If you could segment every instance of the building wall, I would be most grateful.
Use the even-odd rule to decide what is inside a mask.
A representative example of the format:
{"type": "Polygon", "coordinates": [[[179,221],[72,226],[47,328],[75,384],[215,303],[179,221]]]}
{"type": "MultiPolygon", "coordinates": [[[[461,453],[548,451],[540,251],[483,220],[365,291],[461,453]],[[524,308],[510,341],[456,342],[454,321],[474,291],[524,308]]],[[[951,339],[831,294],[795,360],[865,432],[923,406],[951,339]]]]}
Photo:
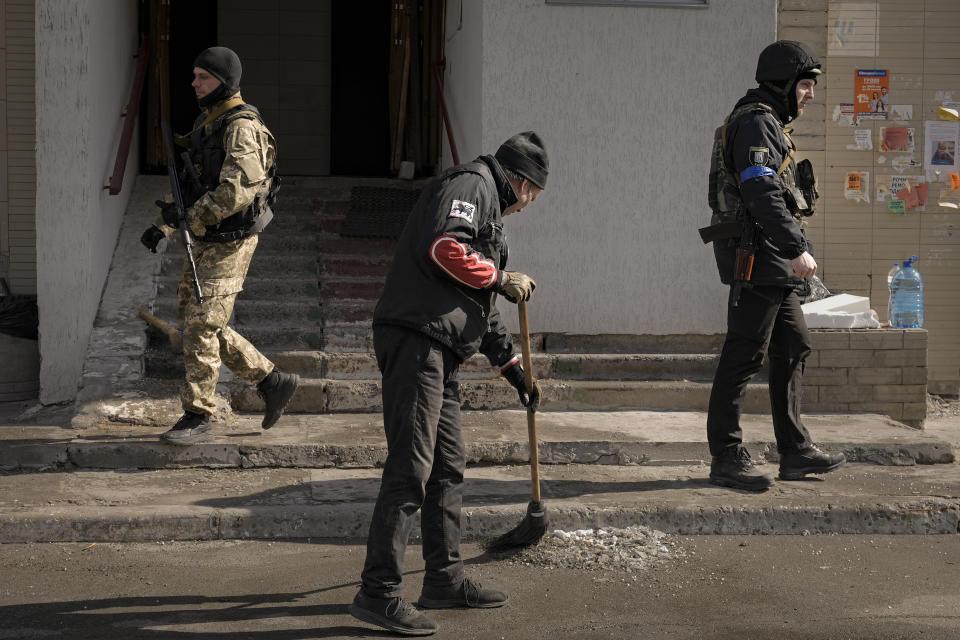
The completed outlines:
{"type": "Polygon", "coordinates": [[[243,63],[242,94],[247,101],[257,106],[276,137],[281,151],[281,172],[288,175],[330,175],[331,0],[284,0],[267,3],[257,0],[219,0],[218,5],[218,43],[236,51],[243,63]]]}
{"type": "Polygon", "coordinates": [[[137,144],[131,147],[122,193],[111,197],[104,188],[114,167],[122,121],[121,114],[128,101],[136,69],[137,33],[137,4],[123,0],[36,0],[36,177],[39,187],[36,192],[37,288],[40,323],[41,377],[41,402],[50,403],[73,399],[88,341],[131,187],[137,173],[137,144]]]}
{"type": "MultiPolygon", "coordinates": [[[[482,107],[483,103],[482,62],[483,40],[483,3],[458,0],[448,0],[446,10],[445,35],[445,50],[446,66],[444,70],[444,93],[453,136],[461,163],[469,161],[481,153],[490,152],[483,149],[482,107]]],[[[445,129],[442,136],[442,167],[448,167],[454,165],[445,129]]]]}
{"type": "MultiPolygon", "coordinates": [[[[724,331],[725,291],[719,282],[710,247],[702,245],[695,230],[709,222],[706,195],[709,154],[714,129],[753,80],[758,52],[776,37],[776,0],[716,0],[707,9],[547,5],[541,0],[498,0],[496,8],[465,20],[463,32],[481,34],[481,96],[475,97],[458,90],[457,82],[476,87],[457,75],[471,72],[464,59],[478,54],[476,46],[459,52],[448,44],[447,57],[452,59],[448,92],[455,112],[463,112],[474,99],[480,106],[480,140],[464,139],[461,159],[492,151],[511,134],[532,128],[542,134],[550,152],[550,178],[544,194],[528,209],[506,223],[511,261],[508,267],[530,273],[538,284],[530,309],[532,327],[538,331],[663,334],[724,331]]],[[[448,3],[448,22],[458,10],[459,2],[448,3]]]]}
{"type": "Polygon", "coordinates": [[[5,278],[13,294],[36,294],[35,166],[34,27],[34,0],[7,0],[0,3],[0,128],[3,132],[0,136],[0,277],[5,278]]]}
{"type": "Polygon", "coordinates": [[[930,391],[956,394],[960,386],[960,296],[960,213],[937,205],[946,182],[931,182],[928,187],[928,204],[922,209],[895,216],[877,196],[878,187],[896,175],[923,176],[925,121],[938,121],[937,108],[946,102],[960,101],[960,50],[957,46],[957,34],[960,30],[960,4],[955,0],[858,0],[854,3],[831,0],[780,0],[780,36],[807,41],[823,59],[827,74],[817,88],[817,102],[824,113],[814,118],[805,116],[798,127],[798,146],[811,158],[819,175],[823,197],[809,229],[820,247],[817,256],[823,281],[832,291],[867,296],[883,320],[887,319],[888,290],[885,276],[894,262],[917,254],[925,286],[925,323],[928,333],[930,391]],[[910,105],[913,117],[868,120],[852,125],[840,117],[840,105],[853,102],[856,69],[884,69],[889,70],[891,105],[910,105]],[[880,127],[914,128],[914,152],[885,151],[880,146],[880,127]],[[869,201],[848,200],[843,193],[847,172],[869,172],[869,201]],[[869,132],[873,148],[857,150],[856,130],[869,132]],[[912,160],[922,165],[898,171],[892,168],[894,160],[912,160]]]}

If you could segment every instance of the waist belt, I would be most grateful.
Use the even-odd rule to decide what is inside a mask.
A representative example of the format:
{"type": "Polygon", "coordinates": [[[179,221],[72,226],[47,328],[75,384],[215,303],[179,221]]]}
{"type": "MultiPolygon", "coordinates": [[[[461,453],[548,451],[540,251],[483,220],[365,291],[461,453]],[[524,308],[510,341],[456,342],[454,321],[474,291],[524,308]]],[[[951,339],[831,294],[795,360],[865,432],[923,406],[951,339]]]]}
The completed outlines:
{"type": "Polygon", "coordinates": [[[704,244],[719,240],[735,238],[739,238],[742,234],[743,226],[742,222],[731,221],[707,226],[699,229],[697,229],[704,244]]]}
{"type": "Polygon", "coordinates": [[[257,217],[249,227],[228,232],[224,232],[213,234],[207,234],[199,239],[205,242],[220,243],[224,243],[234,241],[260,232],[271,222],[273,215],[272,210],[268,208],[257,217]]]}

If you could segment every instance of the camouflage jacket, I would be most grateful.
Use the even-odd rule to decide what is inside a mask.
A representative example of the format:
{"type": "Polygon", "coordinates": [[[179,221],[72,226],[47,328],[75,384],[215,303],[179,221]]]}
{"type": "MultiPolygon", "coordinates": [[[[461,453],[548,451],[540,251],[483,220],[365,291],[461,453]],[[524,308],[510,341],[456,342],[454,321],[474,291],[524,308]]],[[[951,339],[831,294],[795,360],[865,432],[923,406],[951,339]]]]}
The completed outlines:
{"type": "MultiPolygon", "coordinates": [[[[268,171],[274,164],[276,156],[276,145],[274,137],[263,123],[254,118],[238,118],[231,121],[224,127],[223,140],[225,155],[217,187],[201,196],[187,211],[190,230],[201,241],[208,225],[215,225],[251,205],[258,194],[262,195],[268,191],[270,186],[268,171]]],[[[161,217],[155,224],[168,235],[175,230],[165,225],[161,217]]],[[[236,94],[224,102],[242,104],[241,94],[236,94]]],[[[221,102],[211,107],[210,112],[214,112],[225,105],[221,102]]],[[[210,134],[214,125],[207,122],[204,133],[210,134]]]]}

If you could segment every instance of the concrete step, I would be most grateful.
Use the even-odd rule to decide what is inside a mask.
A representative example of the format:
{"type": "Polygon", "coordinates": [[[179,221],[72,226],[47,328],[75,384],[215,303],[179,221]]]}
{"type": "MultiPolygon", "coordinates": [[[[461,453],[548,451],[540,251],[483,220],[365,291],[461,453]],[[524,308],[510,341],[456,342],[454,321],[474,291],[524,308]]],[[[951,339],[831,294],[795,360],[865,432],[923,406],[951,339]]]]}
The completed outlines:
{"type": "MultiPolygon", "coordinates": [[[[247,279],[267,276],[274,277],[283,274],[297,273],[304,275],[316,275],[318,271],[318,259],[316,253],[287,253],[281,254],[261,254],[255,253],[248,270],[247,279]]],[[[181,275],[183,271],[183,256],[164,254],[162,261],[162,270],[166,273],[181,275]]]]}
{"type": "MultiPolygon", "coordinates": [[[[62,474],[15,474],[0,476],[0,543],[81,542],[108,542],[233,539],[329,539],[362,543],[367,535],[381,474],[376,469],[260,469],[208,471],[191,469],[175,471],[85,471],[82,482],[66,482],[62,474]]],[[[801,535],[822,534],[957,534],[960,507],[960,473],[956,466],[906,469],[851,464],[818,482],[778,482],[769,491],[757,494],[727,490],[707,483],[708,465],[699,464],[667,467],[604,467],[575,465],[543,469],[540,483],[550,529],[571,530],[642,525],[671,534],[801,535]]],[[[490,539],[515,528],[522,521],[529,499],[529,475],[525,466],[469,468],[465,476],[462,536],[466,541],[490,539]]],[[[762,469],[776,473],[770,464],[762,469]]]]}
{"type": "Polygon", "coordinates": [[[360,277],[377,277],[384,280],[388,272],[393,257],[381,256],[364,257],[327,255],[320,258],[321,277],[339,277],[343,276],[360,277]]]}
{"type": "Polygon", "coordinates": [[[702,335],[696,334],[650,335],[600,334],[593,335],[552,333],[543,334],[544,350],[553,353],[640,353],[653,354],[658,353],[673,354],[688,353],[701,354],[720,353],[724,336],[719,334],[702,335]]]}
{"type": "MultiPolygon", "coordinates": [[[[534,364],[534,376],[538,379],[550,378],[569,380],[684,380],[712,381],[717,356],[708,354],[556,354],[534,353],[532,357],[534,364]]],[[[344,353],[304,352],[286,352],[270,355],[283,361],[285,370],[312,377],[345,379],[356,378],[376,378],[379,374],[373,354],[369,351],[344,353]]],[[[499,375],[498,370],[490,365],[485,357],[477,354],[460,367],[461,380],[480,379],[496,379],[499,375]]],[[[328,341],[338,325],[327,323],[325,328],[328,341]]]]}
{"type": "Polygon", "coordinates": [[[383,278],[377,277],[339,276],[334,277],[326,275],[320,279],[320,295],[323,300],[376,300],[380,298],[384,288],[383,278]]]}
{"type": "MultiPolygon", "coordinates": [[[[197,467],[274,468],[371,468],[381,466],[387,457],[381,415],[368,413],[313,415],[286,414],[270,431],[260,429],[261,414],[234,414],[214,424],[212,441],[185,447],[166,445],[157,439],[183,412],[173,398],[160,402],[132,401],[117,407],[112,421],[95,423],[85,428],[13,427],[0,429],[0,468],[8,471],[145,468],[164,469],[197,467]]],[[[705,412],[659,411],[589,412],[544,411],[536,413],[539,459],[544,466],[576,464],[626,467],[698,464],[711,460],[705,440],[705,412]]],[[[949,442],[874,414],[809,414],[803,418],[814,439],[826,450],[844,452],[850,461],[886,466],[943,465],[955,463],[955,451],[949,442]]],[[[461,415],[469,465],[527,464],[529,457],[526,411],[513,409],[494,411],[466,411],[461,415]]],[[[769,414],[745,414],[741,423],[746,444],[758,465],[778,460],[769,414]]]]}
{"type": "MultiPolygon", "coordinates": [[[[695,411],[706,409],[711,389],[711,383],[683,381],[604,381],[540,379],[544,409],[555,411],[612,411],[632,409],[695,411]]],[[[377,379],[337,380],[333,379],[303,378],[300,388],[291,400],[289,411],[303,413],[382,412],[380,383],[377,379]]],[[[502,380],[462,380],[460,388],[463,409],[482,410],[511,408],[517,406],[517,394],[509,384],[502,380]]],[[[251,387],[242,387],[232,394],[231,405],[235,411],[262,411],[262,402],[251,387]]],[[[764,411],[770,406],[766,385],[750,384],[743,407],[745,411],[764,411]]]]}
{"type": "MultiPolygon", "coordinates": [[[[281,299],[277,300],[253,298],[245,293],[237,298],[234,307],[233,323],[240,325],[319,326],[322,320],[321,308],[318,301],[307,298],[281,299]]],[[[177,315],[177,300],[171,297],[164,297],[157,300],[155,306],[155,315],[172,322],[177,315]]]]}
{"type": "Polygon", "coordinates": [[[320,235],[321,250],[324,256],[330,255],[349,256],[393,256],[398,240],[389,238],[369,238],[343,237],[338,234],[325,231],[320,235]]]}
{"type": "MultiPolygon", "coordinates": [[[[259,300],[280,300],[301,297],[315,300],[319,299],[319,284],[316,276],[312,275],[292,273],[285,275],[276,275],[264,277],[248,277],[243,284],[244,290],[239,297],[259,300]]],[[[177,290],[181,275],[179,271],[175,273],[161,274],[158,278],[158,301],[171,296],[175,299],[177,295],[177,290]]]]}

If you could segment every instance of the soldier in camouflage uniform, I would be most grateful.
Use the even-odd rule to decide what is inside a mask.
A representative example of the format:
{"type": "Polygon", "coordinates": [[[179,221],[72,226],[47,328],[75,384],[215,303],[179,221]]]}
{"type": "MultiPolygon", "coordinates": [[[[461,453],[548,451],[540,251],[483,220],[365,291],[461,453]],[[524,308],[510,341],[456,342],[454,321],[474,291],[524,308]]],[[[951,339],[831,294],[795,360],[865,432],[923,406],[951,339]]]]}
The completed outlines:
{"type": "MultiPolygon", "coordinates": [[[[238,90],[242,64],[234,52],[224,47],[213,47],[202,52],[195,61],[193,86],[202,112],[188,138],[191,167],[186,167],[184,185],[189,229],[194,238],[194,257],[204,302],[199,304],[194,294],[191,267],[186,263],[178,291],[178,314],[183,333],[186,379],[180,394],[185,414],[161,439],[174,444],[192,444],[210,438],[210,416],[216,408],[214,397],[221,361],[238,377],[256,385],[266,407],[262,426],[265,430],[277,422],[299,384],[298,376],[277,371],[273,363],[227,324],[262,231],[272,218],[271,204],[277,188],[275,140],[255,108],[244,103],[238,90]]],[[[178,225],[176,206],[168,201],[157,201],[163,215],[144,233],[140,241],[154,252],[159,240],[172,233],[178,225]]]]}

